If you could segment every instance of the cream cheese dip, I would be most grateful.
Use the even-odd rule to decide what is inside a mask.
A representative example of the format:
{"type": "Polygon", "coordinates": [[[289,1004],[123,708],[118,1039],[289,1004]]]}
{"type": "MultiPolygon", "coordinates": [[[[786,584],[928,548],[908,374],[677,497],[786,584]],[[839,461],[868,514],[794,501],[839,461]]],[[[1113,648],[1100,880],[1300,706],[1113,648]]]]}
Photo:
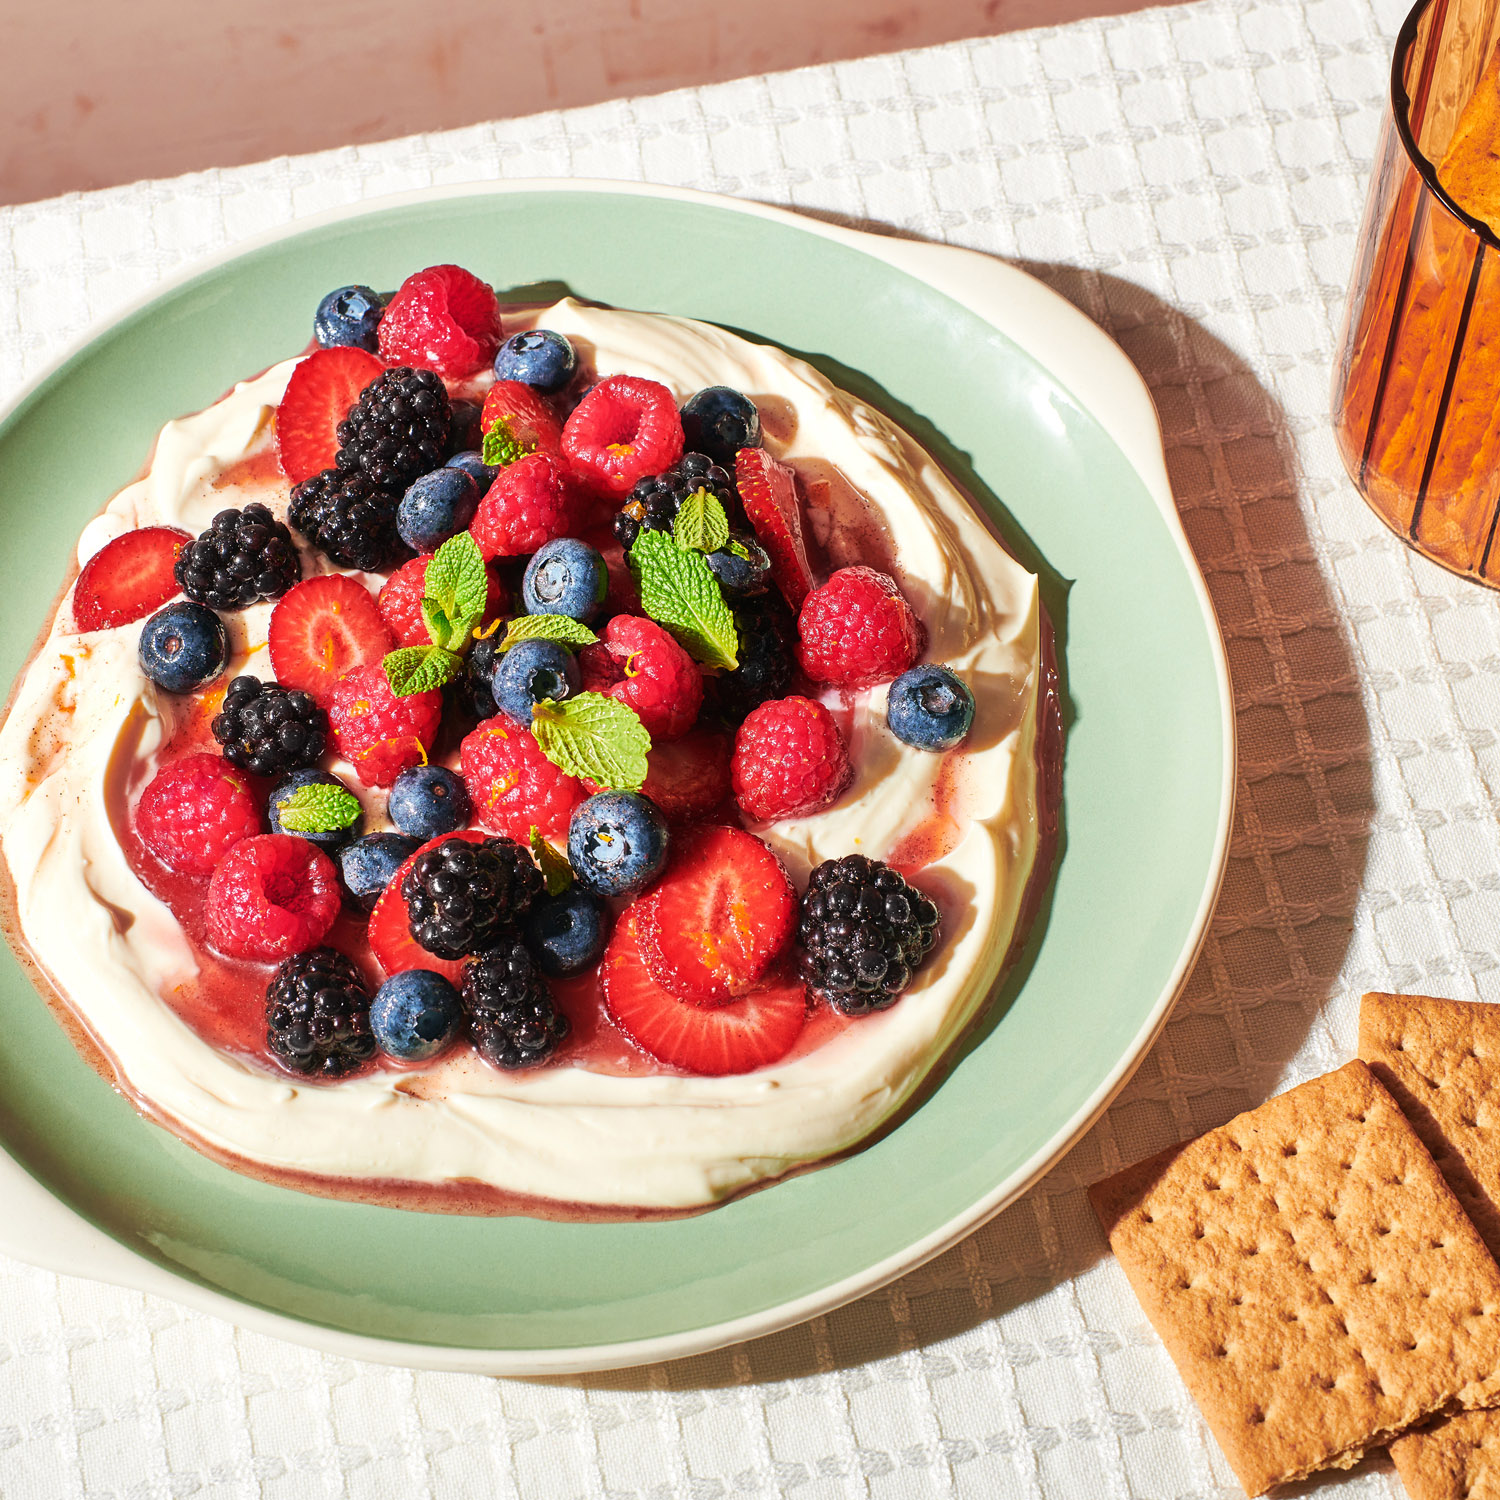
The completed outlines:
{"type": "MultiPolygon", "coordinates": [[[[985,1002],[1009,950],[1038,848],[1038,727],[1043,675],[1038,581],[1006,553],[932,458],[890,421],[793,357],[693,320],[592,308],[567,300],[525,319],[506,318],[508,333],[532,322],[565,333],[600,377],[624,372],[662,382],[681,400],[704,386],[723,383],[749,395],[761,410],[769,453],[798,470],[810,499],[808,520],[832,567],[864,561],[892,574],[928,631],[924,660],[949,664],[975,689],[974,731],[958,751],[939,756],[903,745],[885,728],[885,687],[827,696],[847,733],[856,780],[830,809],[755,829],[781,854],[798,886],[818,861],[854,852],[921,865],[913,879],[943,910],[941,942],[892,1009],[826,1031],[824,1040],[758,1072],[726,1077],[595,1069],[562,1052],[551,1066],[503,1074],[461,1048],[422,1068],[384,1069],[333,1084],[309,1083],[215,1046],[164,999],[195,980],[199,961],[175,916],[134,874],[121,841],[131,806],[189,705],[157,690],[136,664],[139,624],[79,634],[68,594],[19,684],[0,736],[0,846],[15,892],[13,928],[132,1097],[188,1140],[255,1173],[335,1192],[368,1184],[467,1185],[602,1210],[691,1210],[856,1145],[900,1109],[985,1002]]],[[[135,526],[173,525],[197,534],[224,506],[260,500],[284,517],[288,486],[272,467],[258,478],[244,460],[266,445],[272,414],[296,361],[286,361],[161,431],[148,473],[118,494],[80,536],[78,562],[135,526]]],[[[234,670],[271,675],[265,644],[270,604],[229,616],[234,670]]],[[[364,793],[369,827],[383,826],[383,793],[364,793]]],[[[305,574],[327,562],[304,553],[305,574]]]]}

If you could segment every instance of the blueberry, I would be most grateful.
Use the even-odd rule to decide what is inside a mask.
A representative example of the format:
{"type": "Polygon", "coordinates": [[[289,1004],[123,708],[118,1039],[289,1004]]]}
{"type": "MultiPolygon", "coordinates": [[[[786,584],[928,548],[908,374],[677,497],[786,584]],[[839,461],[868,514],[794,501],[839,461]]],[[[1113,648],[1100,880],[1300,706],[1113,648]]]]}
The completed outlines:
{"type": "Polygon", "coordinates": [[[568,856],[578,882],[601,896],[627,896],[645,887],[662,871],[667,861],[669,834],[665,820],[654,803],[639,794],[609,790],[589,797],[574,810],[569,827],[568,856]]]}
{"type": "Polygon", "coordinates": [[[316,769],[303,769],[284,777],[273,786],[268,799],[267,814],[272,834],[290,833],[303,838],[329,852],[339,849],[361,834],[363,827],[362,813],[351,825],[330,831],[314,832],[286,828],[281,822],[280,812],[298,788],[310,785],[325,785],[349,790],[346,784],[329,773],[316,769]]]}
{"type": "Polygon", "coordinates": [[[687,450],[700,452],[732,471],[736,453],[742,448],[762,446],[762,438],[758,409],[746,396],[728,387],[712,386],[698,392],[684,404],[681,413],[687,450]]]}
{"type": "Polygon", "coordinates": [[[608,590],[608,573],[603,557],[596,549],[580,541],[564,538],[547,542],[534,554],[526,569],[522,584],[523,605],[527,614],[561,614],[586,623],[597,615],[608,590]]]}
{"type": "Polygon", "coordinates": [[[441,766],[428,764],[409,768],[399,774],[391,789],[387,810],[390,818],[400,832],[424,841],[467,827],[471,814],[471,801],[465,784],[456,773],[441,766]]]}
{"type": "Polygon", "coordinates": [[[396,511],[397,531],[404,542],[419,554],[433,552],[445,541],[468,526],[474,515],[481,497],[479,485],[471,474],[464,469],[444,466],[417,478],[406,491],[396,511]]]}
{"type": "Polygon", "coordinates": [[[501,345],[494,360],[495,378],[522,382],[545,394],[554,393],[566,386],[576,370],[576,354],[567,337],[547,329],[535,329],[515,334],[501,345]]]}
{"type": "Polygon", "coordinates": [[[455,453],[447,462],[445,467],[463,470],[474,478],[482,495],[487,491],[499,472],[499,468],[485,465],[478,450],[466,450],[455,453]]]}
{"type": "Polygon", "coordinates": [[[451,1044],[461,1027],[463,1012],[459,993],[446,978],[430,970],[410,969],[393,975],[380,986],[370,1007],[370,1026],[378,1047],[389,1056],[404,1061],[425,1061],[439,1054],[451,1044]]]}
{"type": "Polygon", "coordinates": [[[468,400],[456,399],[451,401],[451,441],[454,454],[478,448],[482,441],[481,416],[483,410],[478,403],[468,400]]]}
{"type": "Polygon", "coordinates": [[[159,687],[173,693],[191,693],[224,671],[229,656],[225,627],[217,614],[200,603],[181,601],[164,606],[145,622],[139,639],[138,658],[142,671],[159,687]]]}
{"type": "Polygon", "coordinates": [[[767,589],[770,573],[770,560],[764,549],[754,537],[742,533],[731,534],[730,545],[706,555],[706,562],[718,581],[724,594],[730,598],[743,598],[762,593],[767,589]]]}
{"type": "Polygon", "coordinates": [[[897,677],[888,691],[887,719],[890,730],[899,739],[915,748],[938,751],[952,748],[968,734],[975,712],[974,696],[968,685],[948,668],[938,665],[918,665],[897,677]]]}
{"type": "Polygon", "coordinates": [[[315,317],[315,337],[320,347],[353,346],[375,353],[378,346],[377,332],[384,305],[381,295],[366,286],[352,285],[339,288],[325,296],[318,306],[315,317]]]}
{"type": "Polygon", "coordinates": [[[337,855],[344,888],[351,904],[365,911],[371,910],[398,869],[420,845],[420,840],[396,833],[384,832],[363,836],[344,846],[337,855]]]}
{"type": "Polygon", "coordinates": [[[498,709],[520,724],[531,724],[533,706],[545,698],[561,702],[573,696],[581,688],[581,673],[574,655],[559,642],[541,639],[523,640],[504,654],[490,681],[490,689],[498,709]]]}
{"type": "Polygon", "coordinates": [[[601,899],[575,883],[567,892],[555,897],[545,897],[533,904],[525,923],[525,940],[539,968],[549,977],[568,977],[591,967],[602,955],[608,936],[607,913],[601,899]]]}

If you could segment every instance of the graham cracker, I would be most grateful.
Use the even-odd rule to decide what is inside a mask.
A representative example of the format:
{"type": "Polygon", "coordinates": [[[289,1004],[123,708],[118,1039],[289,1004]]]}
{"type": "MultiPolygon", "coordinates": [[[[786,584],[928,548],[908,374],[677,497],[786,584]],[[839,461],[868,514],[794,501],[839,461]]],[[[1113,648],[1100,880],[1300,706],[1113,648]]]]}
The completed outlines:
{"type": "Polygon", "coordinates": [[[1500,1256],[1500,1006],[1436,998],[1372,993],[1363,996],[1359,1021],[1358,1053],[1401,1107],[1491,1251],[1500,1256]]]}
{"type": "Polygon", "coordinates": [[[1462,110],[1452,136],[1437,169],[1438,179],[1459,206],[1492,228],[1500,228],[1500,47],[1490,56],[1470,98],[1462,110]]]}
{"type": "MultiPolygon", "coordinates": [[[[1431,997],[1369,993],[1363,997],[1359,1022],[1359,1054],[1400,1105],[1493,1254],[1500,1249],[1500,1006],[1431,997]]],[[[1500,1412],[1464,1413],[1391,1443],[1391,1456],[1412,1500],[1500,1500],[1500,1412]]]]}
{"type": "Polygon", "coordinates": [[[1115,1254],[1246,1491],[1252,1496],[1325,1467],[1346,1467],[1420,1420],[1456,1406],[1480,1407],[1500,1398],[1500,1270],[1393,1098],[1359,1060],[1094,1186],[1089,1194],[1115,1254]]]}
{"type": "Polygon", "coordinates": [[[1392,1460],[1411,1500],[1500,1500],[1500,1411],[1460,1412],[1427,1429],[1404,1436],[1389,1445],[1392,1460]]]}

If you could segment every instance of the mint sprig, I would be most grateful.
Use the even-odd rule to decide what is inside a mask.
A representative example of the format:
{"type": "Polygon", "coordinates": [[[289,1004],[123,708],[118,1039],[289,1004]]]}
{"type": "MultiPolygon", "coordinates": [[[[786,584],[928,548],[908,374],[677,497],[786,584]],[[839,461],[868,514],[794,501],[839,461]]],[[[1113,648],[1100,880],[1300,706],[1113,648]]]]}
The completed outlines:
{"type": "Polygon", "coordinates": [[[554,614],[519,615],[507,622],[505,634],[497,646],[497,652],[504,653],[524,640],[539,639],[553,640],[570,647],[579,647],[595,643],[599,637],[585,625],[569,616],[554,614]]]}
{"type": "Polygon", "coordinates": [[[536,443],[527,443],[518,438],[506,417],[498,416],[483,438],[481,450],[482,462],[491,467],[505,467],[536,451],[536,443]]]}
{"type": "Polygon", "coordinates": [[[542,877],[546,894],[550,896],[560,895],[567,891],[573,883],[574,875],[569,861],[546,840],[537,826],[532,824],[529,834],[530,848],[542,877]]]}
{"type": "Polygon", "coordinates": [[[733,614],[725,601],[718,582],[700,553],[680,548],[663,532],[642,528],[630,550],[629,561],[647,615],[666,628],[701,663],[731,671],[738,666],[738,637],[733,614]]]}
{"type": "Polygon", "coordinates": [[[488,577],[483,556],[473,536],[466,531],[457,534],[441,544],[427,567],[421,604],[423,618],[433,645],[449,652],[460,652],[465,649],[483,616],[488,596],[488,577]]]}
{"type": "Polygon", "coordinates": [[[704,553],[713,552],[724,546],[729,541],[729,528],[727,515],[720,500],[705,487],[701,486],[682,500],[673,524],[673,538],[678,548],[704,553]]]}
{"type": "Polygon", "coordinates": [[[585,691],[563,701],[544,699],[533,708],[532,731],[545,756],[566,773],[616,790],[639,791],[646,779],[651,738],[635,711],[608,695],[585,691]]]}
{"type": "Polygon", "coordinates": [[[326,833],[349,827],[360,817],[362,809],[359,800],[344,787],[329,784],[313,783],[297,787],[290,796],[276,805],[276,817],[282,828],[291,833],[301,834],[326,833]]]}
{"type": "Polygon", "coordinates": [[[390,690],[396,697],[405,697],[421,692],[439,689],[462,672],[462,660],[457,654],[434,645],[400,648],[386,655],[381,662],[390,690]]]}

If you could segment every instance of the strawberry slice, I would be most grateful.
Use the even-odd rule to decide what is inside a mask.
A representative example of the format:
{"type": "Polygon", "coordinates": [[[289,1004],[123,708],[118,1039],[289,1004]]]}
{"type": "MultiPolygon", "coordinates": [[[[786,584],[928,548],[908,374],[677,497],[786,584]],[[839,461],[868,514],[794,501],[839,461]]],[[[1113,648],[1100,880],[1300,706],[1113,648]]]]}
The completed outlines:
{"type": "Polygon", "coordinates": [[[801,513],[794,473],[790,468],[775,461],[761,448],[748,448],[739,450],[735,463],[735,482],[746,512],[771,561],[772,577],[794,611],[798,610],[814,586],[803,535],[801,513]]]}
{"type": "Polygon", "coordinates": [[[281,467],[291,482],[296,483],[334,466],[338,448],[336,430],[365,388],[386,369],[375,355],[353,346],[339,346],[315,351],[300,362],[292,374],[276,414],[276,434],[281,467]]]}
{"type": "Polygon", "coordinates": [[[403,880],[418,856],[450,837],[480,843],[488,836],[481,830],[464,830],[429,840],[413,853],[399,868],[371,911],[368,930],[370,948],[386,977],[412,969],[426,969],[440,974],[456,987],[460,985],[467,959],[445,960],[424,949],[411,935],[409,911],[400,889],[403,880]]]}
{"type": "Polygon", "coordinates": [[[776,854],[763,841],[738,828],[710,826],[695,831],[681,842],[667,874],[635,908],[640,953],[653,979],[675,995],[698,1005],[718,1005],[732,999],[758,980],[789,942],[797,915],[797,896],[776,854]]]}
{"type": "Polygon", "coordinates": [[[283,595],[273,610],[268,633],[268,644],[276,679],[284,686],[306,691],[326,709],[339,678],[358,667],[377,663],[396,646],[395,639],[382,617],[374,597],[356,579],[339,573],[305,579],[283,595]]]}
{"type": "Polygon", "coordinates": [[[513,380],[496,380],[486,395],[480,418],[481,431],[487,435],[499,418],[504,417],[512,435],[525,448],[557,455],[561,452],[562,425],[550,407],[531,387],[513,380]]]}
{"type": "MultiPolygon", "coordinates": [[[[700,726],[676,741],[654,744],[647,757],[647,776],[641,793],[655,803],[669,823],[675,825],[693,822],[714,812],[731,794],[731,739],[725,732],[700,726]]],[[[607,788],[584,777],[584,784],[592,794],[607,788]]]]}
{"type": "Polygon", "coordinates": [[[787,1054],[800,1034],[806,1018],[805,986],[779,972],[764,983],[725,1004],[705,1008],[677,998],[655,983],[645,965],[639,945],[635,906],[621,918],[599,968],[606,1011],[621,1030],[656,1060],[690,1073],[717,1076],[744,1073],[769,1065],[787,1054]]]}
{"type": "Polygon", "coordinates": [[[179,551],[194,538],[188,533],[173,527],[156,526],[136,529],[110,541],[82,567],[73,594],[73,617],[79,632],[96,631],[146,618],[180,591],[173,570],[179,551]]]}

